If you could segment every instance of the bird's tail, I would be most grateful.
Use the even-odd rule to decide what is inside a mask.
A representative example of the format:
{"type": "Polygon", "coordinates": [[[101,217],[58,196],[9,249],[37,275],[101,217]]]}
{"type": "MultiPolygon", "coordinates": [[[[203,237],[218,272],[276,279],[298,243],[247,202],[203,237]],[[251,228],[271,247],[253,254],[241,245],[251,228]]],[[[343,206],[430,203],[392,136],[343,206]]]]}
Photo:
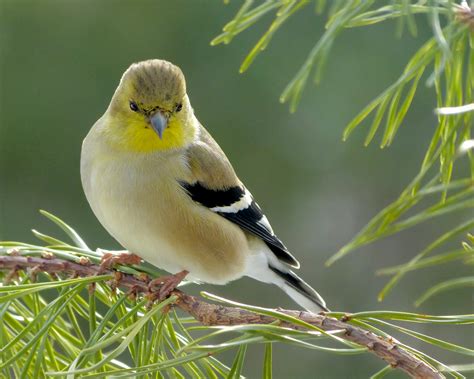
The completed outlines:
{"type": "Polygon", "coordinates": [[[276,284],[286,292],[294,301],[307,310],[316,313],[323,311],[329,311],[323,298],[309,285],[305,281],[299,277],[291,270],[284,271],[269,265],[270,270],[274,272],[280,279],[276,284]]]}

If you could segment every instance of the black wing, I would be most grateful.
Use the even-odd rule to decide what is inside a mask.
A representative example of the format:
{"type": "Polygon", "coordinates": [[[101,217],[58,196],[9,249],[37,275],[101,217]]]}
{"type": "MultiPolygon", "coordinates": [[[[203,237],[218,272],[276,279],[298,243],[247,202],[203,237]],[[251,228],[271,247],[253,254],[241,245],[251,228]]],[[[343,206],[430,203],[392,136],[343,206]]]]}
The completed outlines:
{"type": "Polygon", "coordinates": [[[299,262],[295,259],[284,245],[274,233],[267,219],[258,205],[253,199],[250,193],[242,186],[231,187],[227,189],[219,190],[208,189],[200,183],[196,182],[192,184],[181,182],[181,185],[193,200],[206,207],[230,221],[238,225],[243,229],[261,238],[267,245],[279,260],[295,268],[299,268],[299,262]]]}

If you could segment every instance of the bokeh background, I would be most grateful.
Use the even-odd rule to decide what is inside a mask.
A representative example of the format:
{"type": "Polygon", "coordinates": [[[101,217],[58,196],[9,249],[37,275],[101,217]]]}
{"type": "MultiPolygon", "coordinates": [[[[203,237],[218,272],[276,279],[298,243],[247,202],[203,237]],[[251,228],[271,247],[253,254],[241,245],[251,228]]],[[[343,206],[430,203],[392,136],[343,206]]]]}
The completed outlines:
{"type": "MultiPolygon", "coordinates": [[[[375,143],[366,149],[361,145],[365,134],[361,129],[346,143],[341,140],[343,128],[358,111],[398,76],[407,60],[432,32],[423,18],[419,24],[418,37],[395,38],[395,23],[350,30],[339,37],[331,54],[322,82],[318,87],[308,86],[297,112],[292,115],[278,101],[279,94],[302,63],[313,44],[323,31],[323,19],[314,15],[309,7],[286,24],[246,74],[237,74],[240,63],[268,24],[260,23],[227,46],[211,47],[209,42],[235,13],[241,1],[234,1],[227,5],[220,1],[108,0],[1,0],[0,5],[1,86],[0,117],[0,240],[34,241],[30,228],[52,233],[58,231],[37,213],[40,208],[58,215],[77,229],[90,245],[110,249],[120,248],[94,217],[82,192],[79,170],[81,140],[105,110],[123,71],[133,62],[151,58],[168,59],[181,67],[187,78],[188,92],[198,117],[224,149],[240,176],[265,210],[277,233],[302,263],[301,275],[319,290],[332,309],[350,311],[385,309],[414,311],[413,300],[428,287],[459,272],[457,264],[410,274],[382,304],[375,297],[386,279],[374,276],[377,268],[404,262],[441,232],[447,224],[437,221],[389,238],[358,251],[328,269],[323,262],[354,235],[379,210],[393,200],[416,173],[436,123],[433,113],[434,95],[422,85],[405,123],[391,149],[380,150],[375,143]]],[[[275,378],[364,378],[383,366],[378,359],[367,356],[339,356],[285,346],[275,346],[274,351],[275,378]]],[[[225,286],[190,286],[188,290],[193,293],[205,290],[240,301],[263,306],[296,307],[279,289],[247,279],[242,279],[225,286]]],[[[428,313],[466,313],[467,292],[460,291],[428,302],[421,311],[428,313]]],[[[450,341],[472,346],[472,330],[452,327],[418,328],[450,341]]],[[[247,357],[245,373],[250,378],[260,376],[263,353],[261,347],[254,347],[247,357]]],[[[462,363],[444,352],[426,349],[449,363],[462,363]]],[[[405,338],[407,342],[419,347],[418,343],[405,338]]]]}

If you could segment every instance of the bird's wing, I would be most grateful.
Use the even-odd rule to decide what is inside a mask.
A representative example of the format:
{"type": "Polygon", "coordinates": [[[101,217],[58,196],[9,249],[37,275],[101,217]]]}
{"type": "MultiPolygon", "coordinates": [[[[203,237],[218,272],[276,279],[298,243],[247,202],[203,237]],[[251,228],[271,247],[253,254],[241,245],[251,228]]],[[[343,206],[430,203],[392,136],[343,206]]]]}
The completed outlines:
{"type": "Polygon", "coordinates": [[[201,128],[200,140],[189,146],[187,153],[187,160],[192,172],[192,181],[180,181],[181,185],[192,199],[196,202],[262,239],[279,260],[298,269],[299,263],[274,233],[267,219],[249,191],[245,188],[236,175],[229,161],[221,149],[204,128],[201,128]]]}

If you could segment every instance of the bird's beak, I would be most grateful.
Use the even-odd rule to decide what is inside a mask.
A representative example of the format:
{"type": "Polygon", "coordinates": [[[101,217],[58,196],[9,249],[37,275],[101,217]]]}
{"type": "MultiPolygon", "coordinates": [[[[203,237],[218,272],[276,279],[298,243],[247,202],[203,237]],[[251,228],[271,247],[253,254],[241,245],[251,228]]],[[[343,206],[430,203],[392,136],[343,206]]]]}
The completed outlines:
{"type": "Polygon", "coordinates": [[[161,111],[157,111],[157,112],[150,116],[150,122],[153,129],[158,135],[160,139],[162,139],[163,133],[166,128],[168,125],[168,119],[161,111]]]}

